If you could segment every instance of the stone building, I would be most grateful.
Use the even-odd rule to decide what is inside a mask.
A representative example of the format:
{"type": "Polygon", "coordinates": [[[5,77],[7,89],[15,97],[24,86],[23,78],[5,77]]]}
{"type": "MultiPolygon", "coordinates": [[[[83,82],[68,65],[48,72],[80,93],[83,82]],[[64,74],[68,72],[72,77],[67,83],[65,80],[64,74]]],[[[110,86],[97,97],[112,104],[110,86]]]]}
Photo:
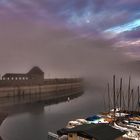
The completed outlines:
{"type": "Polygon", "coordinates": [[[40,81],[44,80],[44,73],[40,68],[36,66],[37,67],[33,67],[26,75],[28,79],[35,80],[40,80],[40,81]]]}
{"type": "Polygon", "coordinates": [[[27,85],[31,85],[42,84],[44,81],[44,72],[38,67],[36,66],[32,68],[29,72],[25,73],[6,73],[6,74],[2,76],[2,80],[0,80],[0,86],[16,86],[27,85]]]}

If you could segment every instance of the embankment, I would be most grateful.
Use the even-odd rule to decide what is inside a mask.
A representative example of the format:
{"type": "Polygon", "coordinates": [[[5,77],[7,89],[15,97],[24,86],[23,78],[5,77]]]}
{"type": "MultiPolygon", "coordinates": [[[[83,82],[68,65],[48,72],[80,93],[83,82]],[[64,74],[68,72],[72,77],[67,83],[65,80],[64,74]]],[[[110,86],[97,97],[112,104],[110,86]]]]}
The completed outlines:
{"type": "Polygon", "coordinates": [[[40,85],[21,86],[7,87],[0,87],[0,106],[15,104],[34,103],[32,102],[46,101],[46,103],[55,100],[68,97],[71,96],[80,95],[78,94],[83,92],[83,84],[82,80],[75,81],[71,82],[63,82],[57,81],[57,83],[55,79],[55,82],[50,83],[46,82],[44,84],[40,85]]]}

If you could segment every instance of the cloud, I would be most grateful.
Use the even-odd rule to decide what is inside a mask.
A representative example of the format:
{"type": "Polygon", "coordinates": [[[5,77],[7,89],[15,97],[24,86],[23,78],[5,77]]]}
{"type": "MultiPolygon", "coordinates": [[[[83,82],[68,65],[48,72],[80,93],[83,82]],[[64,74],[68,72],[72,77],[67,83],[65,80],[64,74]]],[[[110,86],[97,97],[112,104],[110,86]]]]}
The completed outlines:
{"type": "Polygon", "coordinates": [[[112,25],[114,25],[114,21],[115,19],[115,23],[122,23],[122,18],[120,18],[122,13],[123,18],[124,16],[125,21],[124,23],[132,18],[137,13],[133,12],[133,8],[130,12],[128,8],[130,6],[135,7],[139,3],[135,1],[130,3],[129,1],[123,1],[125,2],[117,1],[115,5],[113,0],[104,1],[106,0],[98,0],[94,1],[88,0],[87,1],[81,0],[73,0],[69,1],[63,0],[55,1],[57,0],[45,0],[47,1],[42,0],[38,1],[28,0],[25,1],[21,0],[14,0],[12,1],[8,0],[1,3],[1,6],[5,7],[5,13],[7,9],[10,9],[12,14],[17,14],[17,16],[26,16],[29,18],[35,18],[39,20],[47,20],[56,21],[56,18],[58,22],[62,20],[67,23],[70,23],[66,21],[74,20],[73,19],[74,15],[75,17],[75,21],[76,19],[78,20],[83,18],[83,20],[79,21],[84,23],[82,24],[86,24],[85,19],[86,21],[86,17],[90,19],[88,19],[93,24],[89,24],[90,27],[96,23],[96,25],[100,24],[104,22],[107,23],[107,21],[110,21],[110,26],[112,20],[112,25]],[[126,17],[126,13],[128,13],[128,15],[132,15],[126,17]],[[124,7],[121,9],[119,8],[124,7]],[[125,17],[124,15],[125,12],[125,17]]]}
{"type": "Polygon", "coordinates": [[[136,29],[132,31],[125,32],[120,36],[122,36],[127,39],[131,39],[129,40],[134,39],[139,39],[140,37],[140,28],[136,28],[136,29]]]}
{"type": "MultiPolygon", "coordinates": [[[[119,48],[119,46],[116,47],[116,40],[118,44],[123,42],[122,47],[126,45],[124,42],[129,41],[135,41],[131,38],[139,39],[139,26],[132,26],[131,30],[126,30],[129,26],[135,24],[135,21],[139,21],[140,14],[138,8],[140,2],[137,0],[130,1],[128,0],[119,0],[114,3],[114,0],[94,0],[96,1],[88,0],[69,0],[71,1],[63,0],[22,0],[4,0],[0,2],[1,9],[0,12],[1,17],[0,18],[1,23],[0,24],[1,30],[0,37],[2,49],[4,53],[1,54],[1,63],[6,66],[4,62],[6,62],[11,68],[10,62],[11,61],[13,62],[11,64],[16,63],[16,69],[19,64],[20,66],[19,71],[24,67],[20,64],[21,60],[26,66],[31,65],[31,61],[35,65],[40,63],[45,64],[45,61],[51,67],[55,69],[53,65],[67,68],[66,67],[65,62],[63,66],[63,61],[67,61],[69,64],[67,69],[71,70],[72,65],[70,64],[74,61],[77,61],[74,67],[80,67],[82,55],[88,59],[83,60],[87,63],[92,60],[98,60],[100,63],[100,58],[107,58],[102,60],[105,64],[113,59],[115,54],[114,50],[119,48]],[[116,36],[113,36],[113,29],[120,33],[116,36]],[[90,54],[89,58],[84,55],[84,51],[90,54]],[[100,57],[95,58],[94,49],[100,57]],[[107,30],[112,32],[109,34],[103,34],[107,30]],[[72,57],[68,56],[70,51],[72,57]],[[113,38],[111,42],[108,38],[113,38]],[[10,60],[6,59],[10,55],[10,60]],[[91,52],[94,54],[92,57],[91,52]],[[65,51],[65,53],[61,52],[65,51]],[[106,56],[110,56],[109,58],[106,56]],[[108,54],[105,56],[103,55],[108,54]],[[54,62],[59,61],[56,63],[54,62]]],[[[129,54],[133,54],[135,52],[131,49],[129,49],[129,54]]],[[[113,62],[120,62],[116,56],[113,62]]],[[[125,46],[122,52],[128,53],[125,46]]],[[[135,50],[139,51],[135,45],[135,50]]],[[[103,66],[103,63],[99,64],[103,66]]],[[[13,67],[13,71],[15,70],[13,67]]]]}

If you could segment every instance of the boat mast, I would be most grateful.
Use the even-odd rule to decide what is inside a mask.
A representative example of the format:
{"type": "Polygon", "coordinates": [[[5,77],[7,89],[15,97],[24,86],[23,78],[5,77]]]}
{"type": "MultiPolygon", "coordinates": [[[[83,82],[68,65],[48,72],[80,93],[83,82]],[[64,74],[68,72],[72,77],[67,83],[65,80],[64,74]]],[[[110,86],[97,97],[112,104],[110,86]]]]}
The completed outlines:
{"type": "Polygon", "coordinates": [[[126,110],[126,105],[125,98],[125,94],[122,94],[123,106],[122,105],[123,111],[126,110]]]}
{"type": "Polygon", "coordinates": [[[105,94],[103,94],[103,97],[104,109],[106,112],[106,103],[105,98],[105,94]]]}
{"type": "Polygon", "coordinates": [[[108,100],[109,112],[110,114],[110,87],[108,82],[108,100]]]}
{"type": "Polygon", "coordinates": [[[132,88],[131,92],[132,102],[132,111],[134,111],[134,90],[132,88]]]}
{"type": "Polygon", "coordinates": [[[130,85],[131,77],[129,75],[129,79],[128,92],[128,110],[129,112],[130,100],[130,85]]]}
{"type": "Polygon", "coordinates": [[[139,89],[139,85],[138,87],[138,113],[140,110],[140,96],[139,89]]]}
{"type": "Polygon", "coordinates": [[[115,122],[115,118],[116,108],[116,99],[115,86],[115,74],[113,77],[113,98],[114,110],[114,120],[115,122]]]}
{"type": "Polygon", "coordinates": [[[121,117],[121,113],[122,103],[122,77],[120,80],[120,115],[121,117]]]}

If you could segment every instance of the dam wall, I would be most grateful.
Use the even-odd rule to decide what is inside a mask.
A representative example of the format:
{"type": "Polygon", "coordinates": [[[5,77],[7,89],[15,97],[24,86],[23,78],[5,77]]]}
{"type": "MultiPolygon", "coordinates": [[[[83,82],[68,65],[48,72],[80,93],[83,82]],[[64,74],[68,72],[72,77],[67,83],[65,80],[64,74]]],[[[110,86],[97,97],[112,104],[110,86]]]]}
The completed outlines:
{"type": "Polygon", "coordinates": [[[10,87],[1,87],[0,90],[0,98],[3,97],[8,97],[19,96],[23,96],[33,94],[40,94],[44,93],[48,94],[46,93],[58,92],[68,90],[81,89],[81,83],[63,83],[61,84],[57,84],[43,85],[27,86],[10,87]]]}
{"type": "Polygon", "coordinates": [[[0,80],[0,105],[9,104],[9,105],[15,103],[13,104],[29,103],[43,101],[47,101],[65,98],[66,97],[77,95],[83,91],[83,80],[80,78],[61,78],[45,79],[44,76],[44,72],[37,66],[35,66],[27,72],[25,73],[7,73],[2,76],[0,80]]]}
{"type": "Polygon", "coordinates": [[[45,84],[39,85],[22,86],[6,87],[0,87],[0,105],[7,105],[16,104],[31,103],[35,102],[44,101],[48,102],[48,103],[52,101],[56,101],[60,99],[67,99],[68,97],[72,97],[77,96],[83,92],[83,85],[82,80],[75,80],[65,79],[65,81],[61,79],[53,80],[48,80],[43,83],[45,84]]]}

